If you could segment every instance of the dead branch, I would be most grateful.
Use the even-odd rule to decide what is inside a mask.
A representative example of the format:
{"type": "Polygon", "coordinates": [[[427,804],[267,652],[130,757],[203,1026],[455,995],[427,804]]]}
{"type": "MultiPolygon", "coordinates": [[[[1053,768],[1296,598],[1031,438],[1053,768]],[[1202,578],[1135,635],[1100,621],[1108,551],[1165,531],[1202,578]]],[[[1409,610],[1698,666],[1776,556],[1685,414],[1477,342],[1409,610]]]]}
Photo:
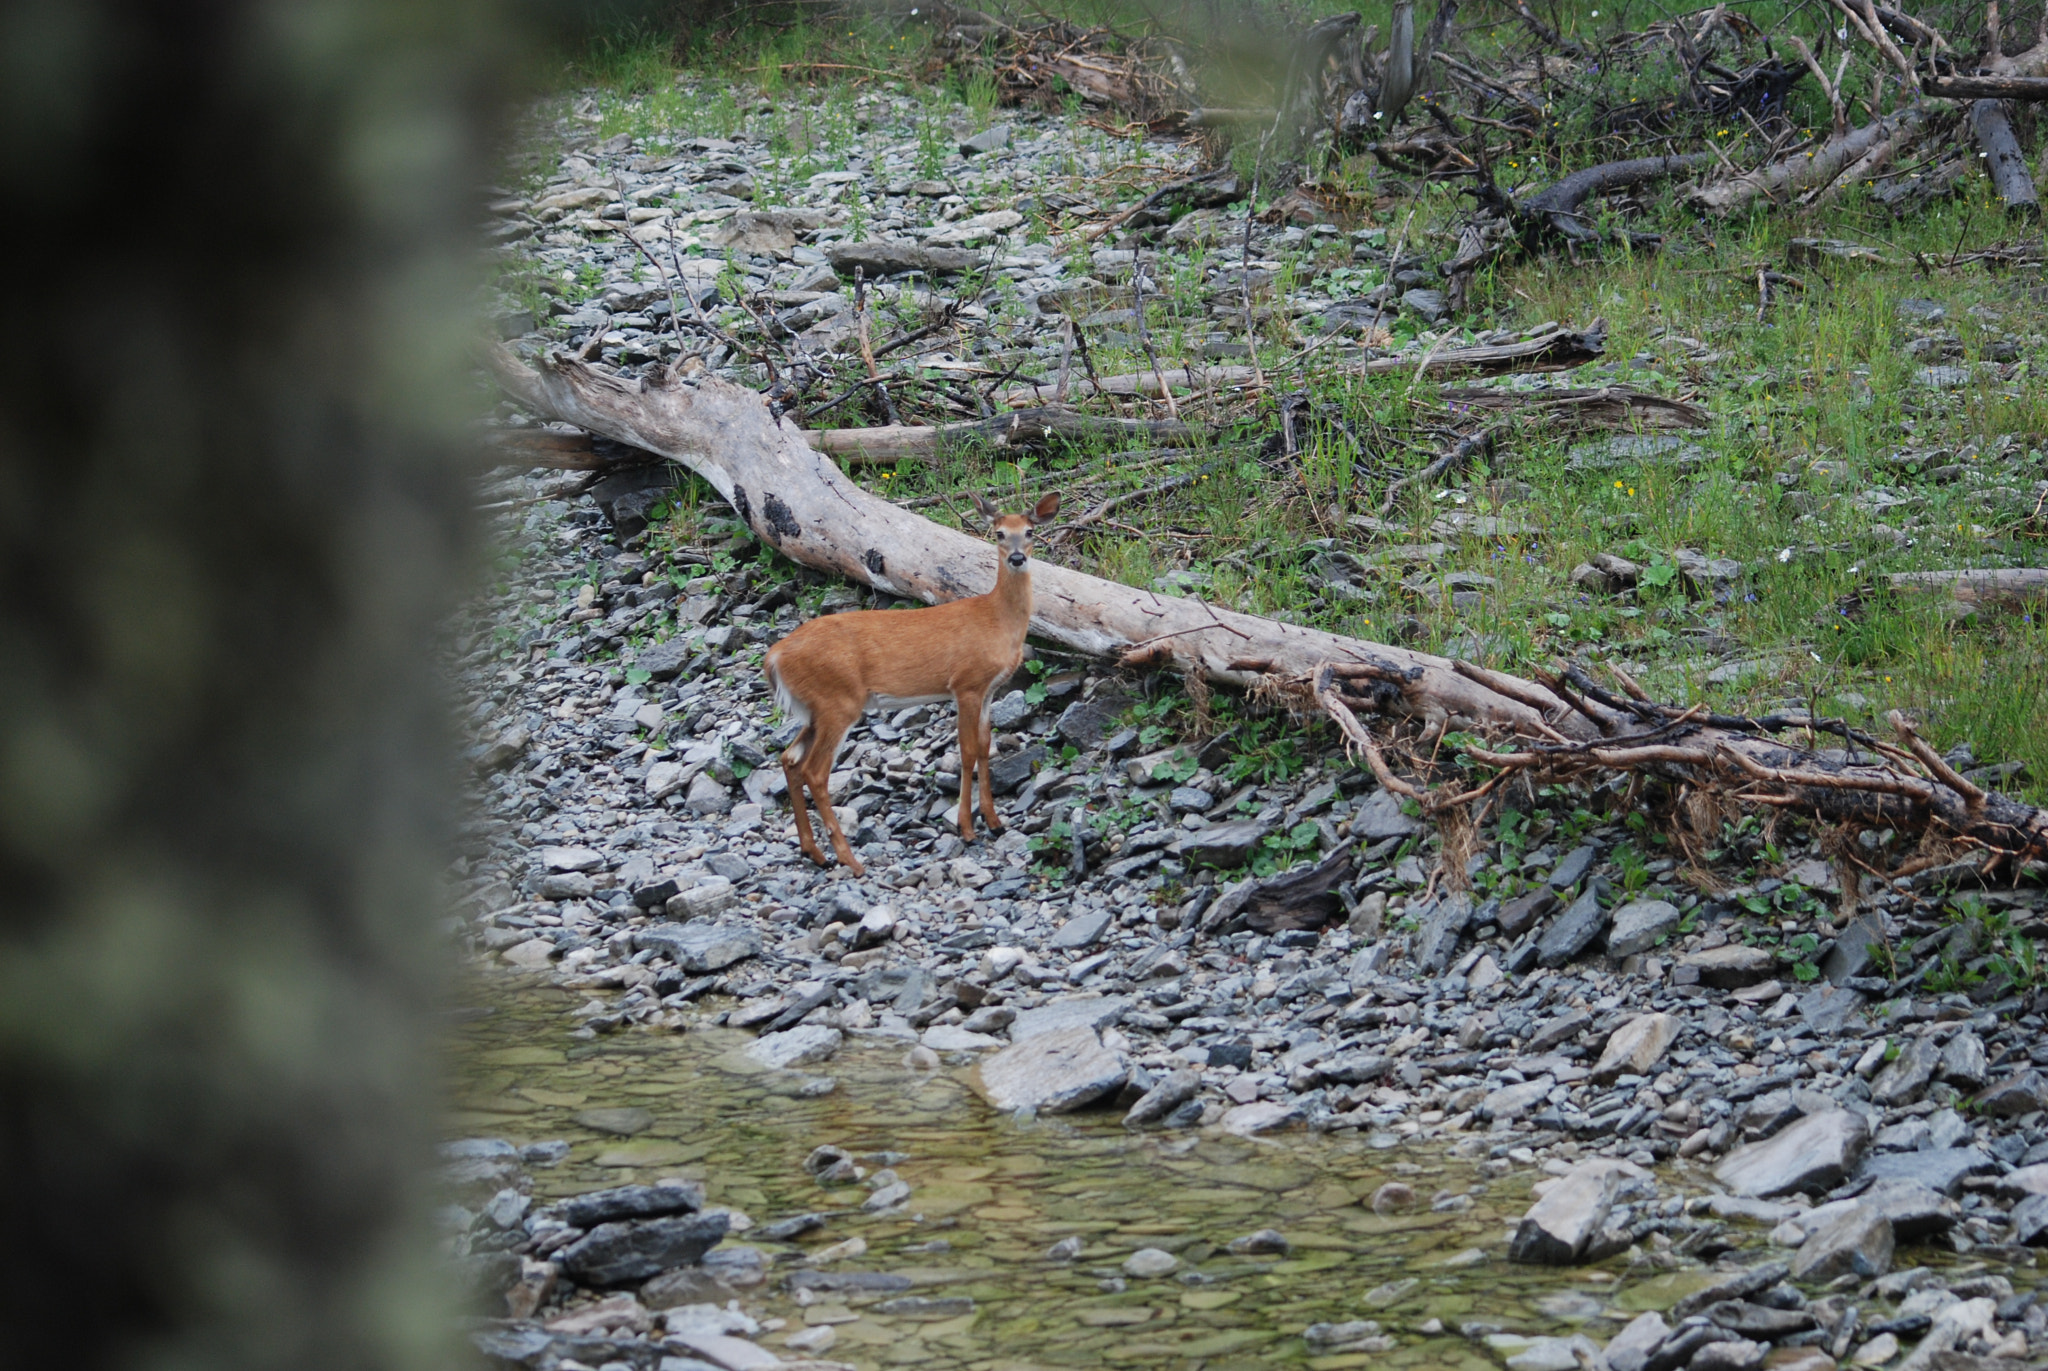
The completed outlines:
{"type": "Polygon", "coordinates": [[[1195,431],[1183,422],[1134,420],[1087,415],[1057,405],[1016,411],[984,420],[934,426],[895,425],[860,429],[804,430],[802,436],[811,447],[854,464],[889,464],[924,461],[951,447],[977,441],[1005,450],[1040,450],[1058,445],[1102,441],[1124,444],[1177,444],[1192,440],[1195,431]]]}

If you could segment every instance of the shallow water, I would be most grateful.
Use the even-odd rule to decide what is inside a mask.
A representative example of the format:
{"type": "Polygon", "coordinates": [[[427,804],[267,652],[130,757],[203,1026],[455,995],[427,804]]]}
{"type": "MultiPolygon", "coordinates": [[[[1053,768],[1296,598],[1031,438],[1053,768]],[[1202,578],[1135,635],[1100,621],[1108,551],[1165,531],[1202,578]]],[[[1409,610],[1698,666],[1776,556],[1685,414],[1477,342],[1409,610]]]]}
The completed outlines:
{"type": "Polygon", "coordinates": [[[838,1338],[821,1356],[860,1365],[1020,1371],[1032,1366],[1234,1367],[1254,1365],[1492,1367],[1499,1363],[1457,1329],[1476,1320],[1516,1333],[1607,1335],[1638,1310],[1671,1304],[1692,1285],[1687,1273],[1531,1269],[1504,1260],[1507,1228],[1527,1206],[1534,1167],[1488,1177],[1479,1162],[1448,1157],[1440,1144],[1375,1146],[1373,1140],[1300,1134],[1253,1140],[1213,1133],[1126,1133],[1113,1110],[1024,1123],[996,1115],[970,1091],[966,1064],[926,1072],[906,1065],[907,1044],[854,1039],[820,1069],[766,1073],[737,1057],[750,1034],[724,1029],[578,1040],[568,1034],[581,994],[493,977],[474,997],[494,1011],[456,1029],[460,1108],[450,1134],[571,1142],[566,1162],[534,1173],[536,1200],[679,1174],[705,1183],[710,1204],[740,1209],[758,1224],[813,1210],[831,1220],[796,1244],[756,1243],[775,1264],[767,1284],[742,1293],[750,1315],[789,1321],[759,1340],[771,1349],[808,1324],[834,1323],[838,1338]],[[781,1277],[819,1249],[858,1235],[868,1250],[827,1269],[889,1271],[913,1277],[918,1295],[970,1296],[974,1312],[938,1319],[883,1314],[874,1307],[891,1295],[824,1297],[804,1308],[780,1288],[781,1277]],[[859,1212],[866,1186],[820,1187],[801,1167],[810,1149],[826,1142],[857,1153],[907,1153],[892,1168],[913,1190],[902,1208],[879,1216],[859,1212]],[[1309,1324],[1376,1318],[1399,1343],[1392,1351],[1315,1353],[1302,1336],[1309,1324]],[[1145,1246],[1175,1252],[1180,1270],[1105,1291],[1128,1254],[1145,1246]],[[603,1134],[573,1121],[586,1109],[645,1108],[654,1123],[630,1139],[603,1134]],[[1233,1256],[1228,1242],[1265,1226],[1280,1230],[1293,1246],[1285,1258],[1233,1256]],[[1360,1202],[1388,1179],[1414,1188],[1418,1210],[1382,1217],[1360,1202]],[[1072,1234],[1086,1243],[1077,1262],[1048,1262],[1045,1249],[1072,1234]],[[1431,1212],[1438,1192],[1470,1196],[1469,1208],[1431,1212]],[[1443,1321],[1440,1335],[1416,1331],[1431,1318],[1443,1321]],[[815,1095],[819,1075],[837,1084],[815,1095]]]}

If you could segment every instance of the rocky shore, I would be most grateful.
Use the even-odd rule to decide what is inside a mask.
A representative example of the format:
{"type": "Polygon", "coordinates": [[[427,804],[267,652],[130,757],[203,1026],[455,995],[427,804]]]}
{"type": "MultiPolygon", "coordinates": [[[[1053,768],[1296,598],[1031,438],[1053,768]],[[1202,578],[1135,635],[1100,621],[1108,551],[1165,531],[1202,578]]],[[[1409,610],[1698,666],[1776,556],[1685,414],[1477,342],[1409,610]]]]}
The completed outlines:
{"type": "MultiPolygon", "coordinates": [[[[869,603],[846,586],[765,577],[737,520],[684,547],[647,532],[668,476],[533,474],[498,478],[486,490],[506,555],[458,653],[479,792],[460,879],[458,935],[482,962],[587,991],[574,1034],[683,1033],[710,1022],[757,1032],[750,1054],[829,1090],[835,1053],[883,1048],[934,1072],[970,1068],[990,1109],[1033,1113],[1117,1109],[1132,1129],[1337,1132],[1545,1173],[1537,1201],[1504,1244],[1512,1261],[1564,1265],[1613,1259],[1717,1274],[1672,1310],[1644,1315],[1608,1343],[1467,1330],[1515,1370],[1728,1371],[1771,1365],[2013,1366],[2048,1343],[2048,1311],[2016,1283],[2048,1236],[2048,1001],[2029,951],[2042,919],[2039,887],[1982,889],[1965,861],[1885,882],[1869,871],[1899,838],[1735,824],[1712,854],[1663,848],[1622,792],[1537,796],[1454,843],[1335,752],[1264,780],[1238,737],[1154,738],[1134,710],[1157,684],[1041,654],[994,706],[1001,837],[964,844],[949,825],[958,782],[951,710],[917,707],[857,727],[832,784],[867,877],[816,869],[795,851],[759,653],[805,616],[869,603]]],[[[769,1215],[738,1244],[689,1185],[633,1186],[536,1207],[530,1174],[550,1149],[474,1139],[450,1148],[453,1245],[506,1316],[476,1334],[498,1361],[541,1367],[768,1366],[747,1291],[918,1301],[887,1272],[780,1270],[808,1216],[769,1215]]],[[[685,233],[736,218],[738,182],[759,169],[740,139],[661,149],[572,137],[562,189],[505,210],[541,261],[596,272],[617,294],[560,316],[570,336],[629,368],[673,352],[622,231],[685,233]],[[642,201],[701,206],[642,216],[642,201]]],[[[779,230],[741,252],[809,334],[845,316],[818,307],[840,289],[830,241],[807,247],[779,230]]],[[[918,249],[988,243],[1008,227],[911,183],[869,188],[889,213],[864,227],[918,249]]],[[[951,187],[997,174],[1029,190],[1028,148],[1070,137],[1052,128],[947,156],[951,187]]],[[[1015,244],[999,269],[1030,299],[1066,280],[1056,259],[1015,244]]],[[[1366,1322],[1310,1330],[1311,1353],[1368,1351],[1400,1330],[1366,1322]]],[[[822,1155],[819,1179],[872,1181],[888,1160],[822,1155]]],[[[907,1184],[883,1182],[860,1207],[878,1213],[914,1200],[907,1184]]],[[[813,181],[822,217],[851,181],[813,181]]],[[[1427,1202],[1389,1190],[1373,1206],[1427,1202]]]]}

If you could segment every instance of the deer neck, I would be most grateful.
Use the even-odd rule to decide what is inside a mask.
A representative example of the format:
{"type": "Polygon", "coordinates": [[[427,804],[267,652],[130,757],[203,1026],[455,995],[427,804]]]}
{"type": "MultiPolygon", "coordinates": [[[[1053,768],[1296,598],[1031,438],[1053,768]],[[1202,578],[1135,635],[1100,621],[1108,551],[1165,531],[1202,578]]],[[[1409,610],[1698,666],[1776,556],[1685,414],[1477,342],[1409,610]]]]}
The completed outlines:
{"type": "Polygon", "coordinates": [[[1007,622],[1020,629],[1027,625],[1032,611],[1032,593],[1028,561],[1023,569],[1015,569],[1010,566],[1007,557],[999,557],[997,582],[991,597],[1001,617],[1007,622]]]}

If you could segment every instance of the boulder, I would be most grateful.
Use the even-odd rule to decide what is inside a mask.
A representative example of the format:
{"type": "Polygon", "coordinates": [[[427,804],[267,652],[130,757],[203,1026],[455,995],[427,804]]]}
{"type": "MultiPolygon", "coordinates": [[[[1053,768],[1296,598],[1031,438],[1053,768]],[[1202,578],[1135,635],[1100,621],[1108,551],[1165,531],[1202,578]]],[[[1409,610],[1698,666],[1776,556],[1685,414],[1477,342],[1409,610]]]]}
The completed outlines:
{"type": "Polygon", "coordinates": [[[1680,1023],[1674,1016],[1664,1013],[1650,1013],[1630,1019],[1611,1034],[1592,1075],[1594,1081],[1601,1084],[1610,1083],[1622,1074],[1646,1075],[1669,1047],[1679,1033],[1680,1023]]]}
{"type": "Polygon", "coordinates": [[[1931,1082],[1940,1058],[1940,1048],[1928,1037],[1912,1037],[1904,1043],[1897,1057],[1885,1065],[1871,1083],[1872,1101],[1884,1107],[1897,1107],[1915,1102],[1931,1082]]]}
{"type": "Polygon", "coordinates": [[[1118,1090],[1128,1078],[1130,1068],[1122,1056],[1105,1048],[1093,1027],[1078,1024],[1028,1036],[980,1063],[975,1072],[977,1087],[991,1106],[1004,1112],[1027,1110],[1048,1114],[1070,1112],[1118,1090]]]}
{"type": "Polygon", "coordinates": [[[1841,985],[1850,978],[1863,976],[1872,964],[1875,949],[1883,946],[1886,934],[1883,914],[1875,910],[1865,910],[1854,917],[1837,938],[1834,945],[1822,960],[1819,970],[1832,984],[1841,985]]]}
{"type": "Polygon", "coordinates": [[[1677,907],[1667,901],[1654,899],[1633,901],[1614,910],[1606,948],[1611,956],[1622,957],[1648,951],[1677,928],[1683,916],[1677,907]]]}
{"type": "Polygon", "coordinates": [[[1815,1230],[1799,1248],[1791,1266],[1795,1279],[1821,1284],[1847,1273],[1871,1280],[1890,1271],[1895,1241],[1892,1223],[1876,1206],[1859,1203],[1815,1230]]]}
{"type": "Polygon", "coordinates": [[[556,1257],[565,1272],[581,1284],[602,1287],[644,1280],[669,1268],[697,1262],[726,1235],[730,1221],[724,1211],[634,1222],[603,1223],[564,1249],[556,1257]]]}
{"type": "Polygon", "coordinates": [[[1352,818],[1351,834],[1363,843],[1370,844],[1392,838],[1411,836],[1422,829],[1422,821],[1403,812],[1400,797],[1382,788],[1374,792],[1359,805],[1352,818]]]}
{"type": "Polygon", "coordinates": [[[672,1180],[653,1185],[632,1185],[591,1192],[562,1201],[557,1207],[557,1216],[570,1226],[587,1229],[618,1220],[658,1217],[679,1213],[695,1212],[702,1208],[704,1196],[703,1186],[693,1181],[672,1180]]]}
{"type": "Polygon", "coordinates": [[[1619,1234],[1620,1247],[1603,1231],[1618,1192],[1626,1179],[1644,1174],[1629,1163],[1606,1158],[1597,1158],[1581,1162],[1553,1184],[1522,1217],[1510,1242],[1509,1256],[1512,1261],[1548,1265],[1568,1265],[1610,1254],[1627,1246],[1626,1232],[1619,1234]]]}
{"type": "Polygon", "coordinates": [[[2029,1196],[2014,1207],[2009,1217],[2014,1233],[2014,1241],[2030,1247],[2048,1245],[2048,1194],[2035,1194],[2029,1196]]]}
{"type": "Polygon", "coordinates": [[[1860,1159],[1869,1138],[1869,1125],[1861,1115],[1844,1110],[1830,1110],[1807,1116],[1768,1139],[1734,1150],[1714,1169],[1715,1178],[1733,1194],[1756,1198],[1767,1198],[1797,1191],[1820,1192],[1839,1184],[1860,1159]]]}
{"type": "Polygon", "coordinates": [[[1595,881],[1561,914],[1556,917],[1537,941],[1537,960],[1541,966],[1553,968],[1564,965],[1580,955],[1598,939],[1608,924],[1608,914],[1599,901],[1601,882],[1595,881]]]}
{"type": "Polygon", "coordinates": [[[1942,1194],[1954,1196],[1967,1176],[1997,1170],[1997,1162],[1986,1153],[1970,1147],[1943,1148],[1935,1147],[1911,1151],[1879,1153],[1866,1156],[1857,1172],[1858,1179],[1876,1182],[1910,1182],[1942,1194]]]}
{"type": "Polygon", "coordinates": [[[722,970],[742,960],[760,955],[763,945],[760,933],[748,925],[718,923],[700,920],[684,924],[660,923],[636,931],[633,940],[637,950],[651,949],[675,962],[680,969],[693,974],[706,974],[722,970]]]}
{"type": "Polygon", "coordinates": [[[843,1040],[840,1029],[822,1025],[800,1025],[783,1031],[763,1034],[745,1047],[744,1055],[753,1061],[772,1068],[783,1069],[815,1064],[827,1060],[837,1052],[843,1040]]]}
{"type": "Polygon", "coordinates": [[[1721,947],[1689,953],[1680,960],[1678,966],[1696,971],[1699,983],[1717,989],[1735,989],[1757,984],[1772,977],[1776,964],[1776,957],[1769,949],[1731,943],[1721,947]]]}

